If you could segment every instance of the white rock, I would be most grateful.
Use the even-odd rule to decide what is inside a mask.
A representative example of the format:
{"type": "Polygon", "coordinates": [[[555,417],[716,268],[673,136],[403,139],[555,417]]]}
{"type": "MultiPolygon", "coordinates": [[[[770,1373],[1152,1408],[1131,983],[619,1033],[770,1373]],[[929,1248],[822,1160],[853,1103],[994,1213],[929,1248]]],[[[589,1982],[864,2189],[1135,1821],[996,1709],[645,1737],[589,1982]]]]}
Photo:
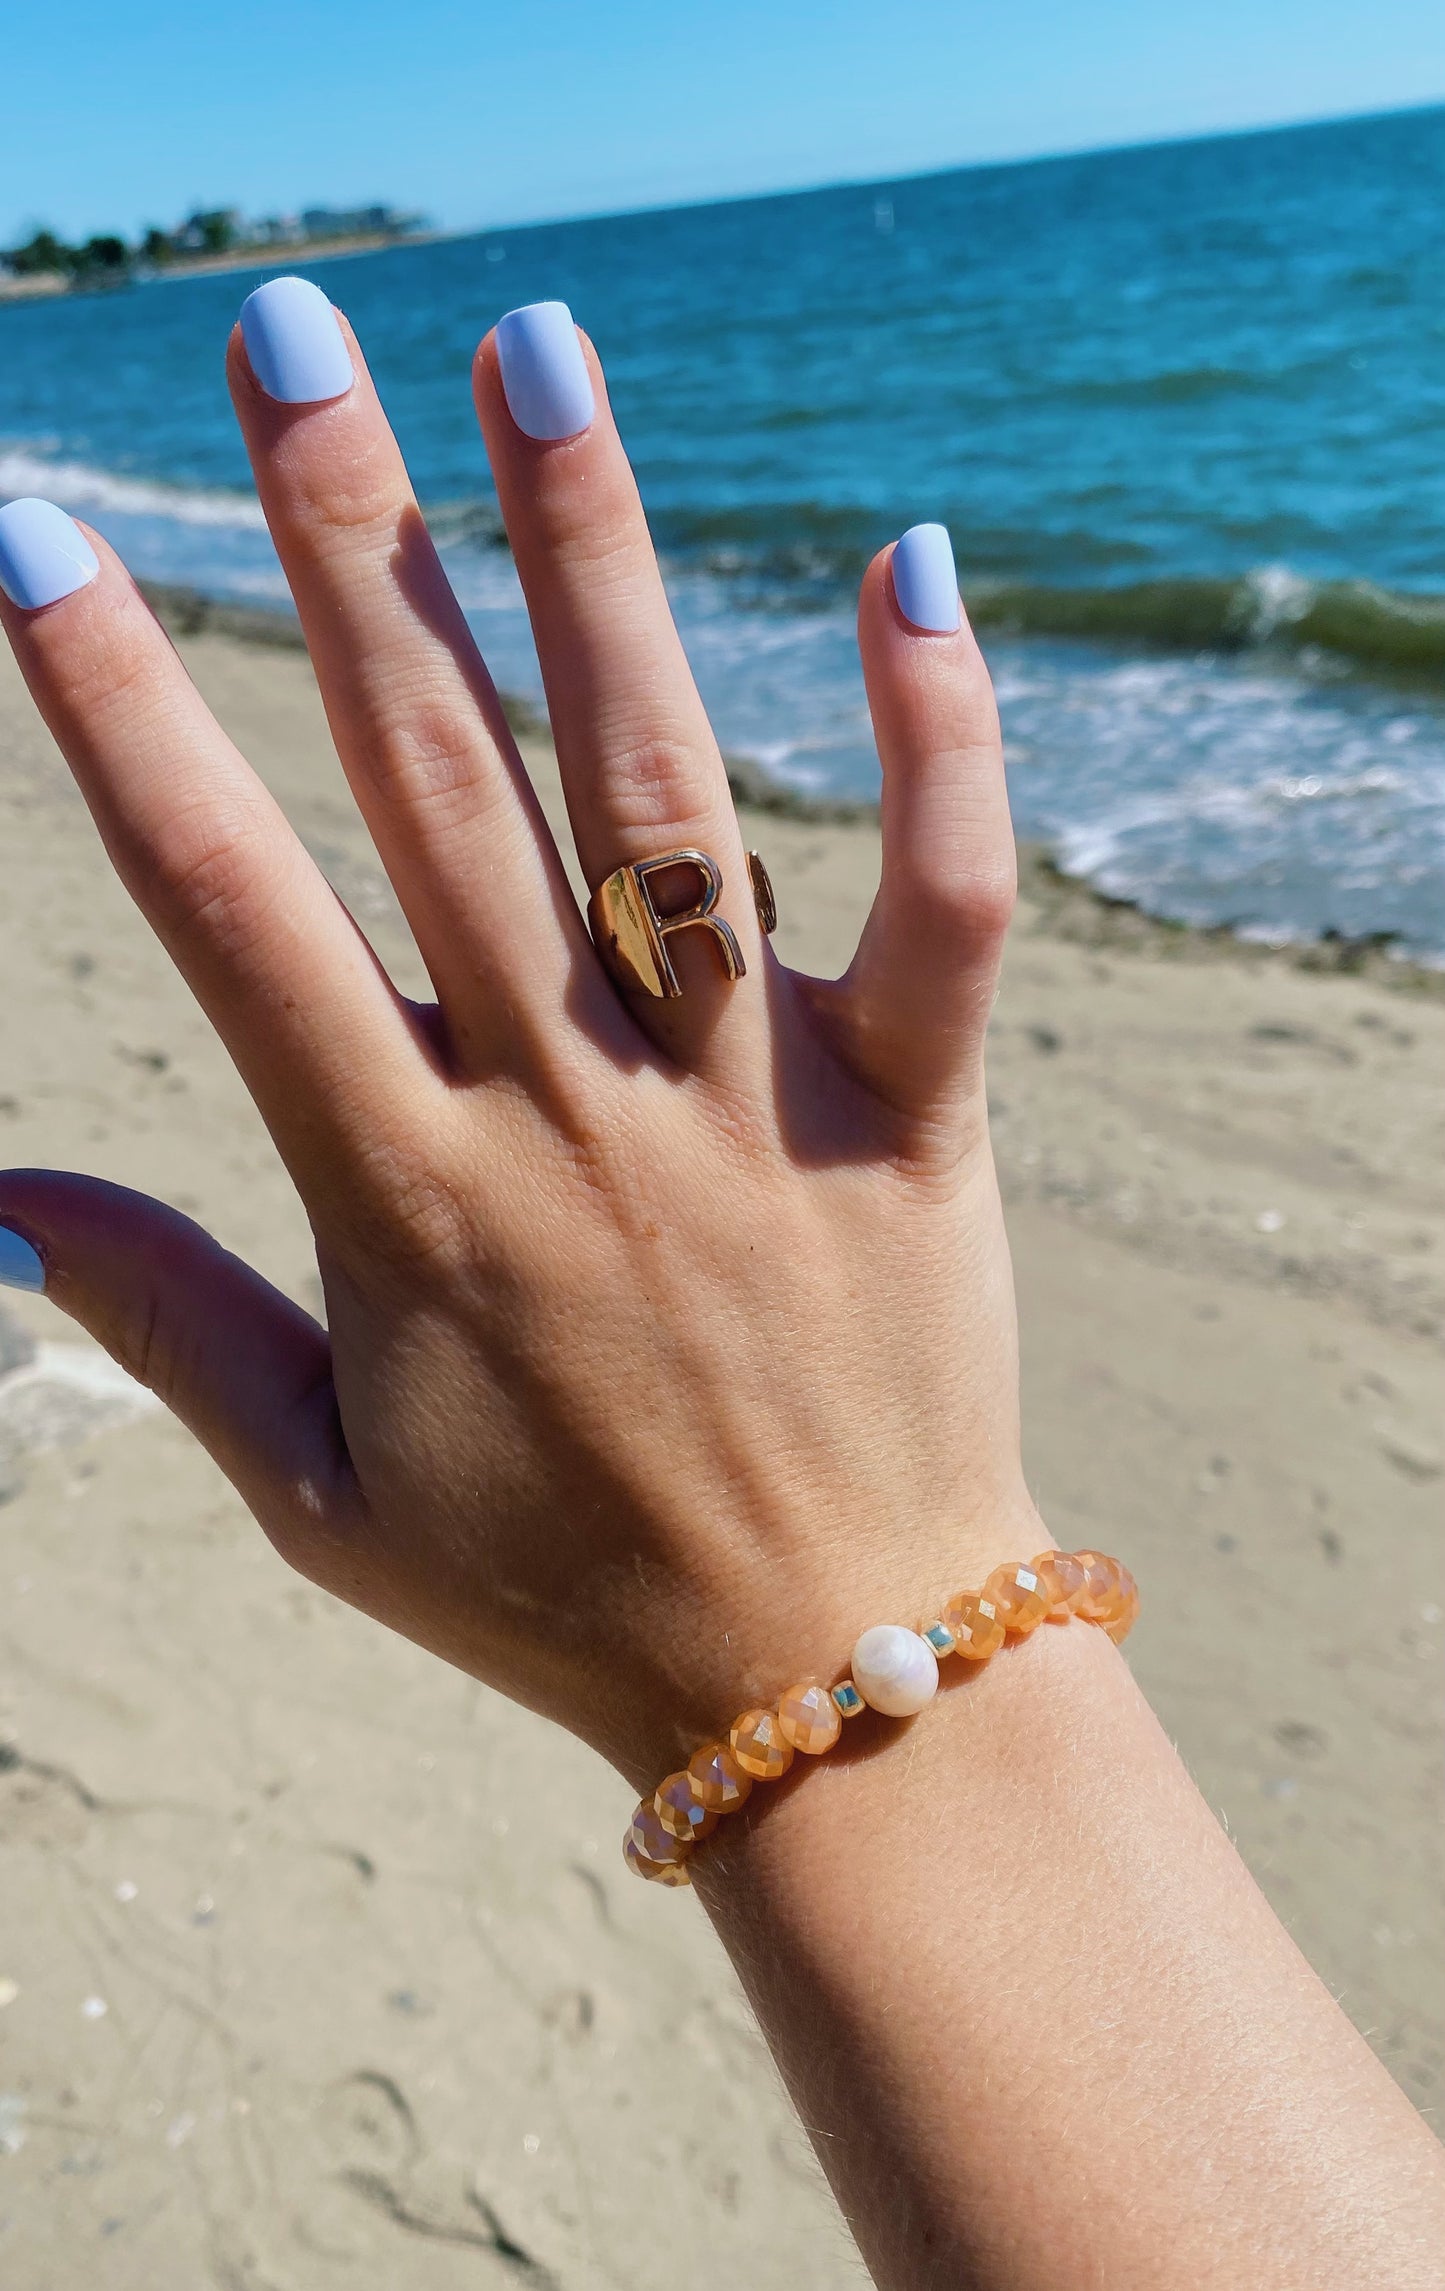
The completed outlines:
{"type": "Polygon", "coordinates": [[[866,1703],[883,1714],[897,1717],[910,1716],[922,1710],[936,1693],[939,1680],[937,1659],[930,1645],[919,1635],[903,1626],[877,1625],[865,1631],[856,1642],[851,1659],[852,1678],[866,1703]]]}

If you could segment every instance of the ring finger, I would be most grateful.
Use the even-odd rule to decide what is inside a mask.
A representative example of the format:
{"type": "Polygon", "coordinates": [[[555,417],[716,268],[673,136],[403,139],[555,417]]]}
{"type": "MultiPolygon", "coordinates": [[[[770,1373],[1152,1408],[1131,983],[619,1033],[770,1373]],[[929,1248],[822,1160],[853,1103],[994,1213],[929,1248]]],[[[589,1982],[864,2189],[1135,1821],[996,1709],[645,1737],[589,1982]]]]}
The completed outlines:
{"type": "MultiPolygon", "coordinates": [[[[673,623],[634,478],[608,406],[600,364],[564,306],[552,302],[510,313],[481,345],[473,374],[478,411],[536,640],[579,861],[592,893],[618,870],[678,849],[698,849],[713,859],[722,879],[716,914],[729,925],[757,985],[762,947],[744,851],[719,751],[673,623]]],[[[725,1064],[733,1079],[765,1050],[756,994],[734,992],[715,931],[686,928],[666,940],[682,995],[670,1001],[632,990],[631,1007],[655,1038],[688,1064],[725,1064]]],[[[678,868],[652,881],[657,910],[668,916],[696,903],[697,870],[678,868]]]]}
{"type": "Polygon", "coordinates": [[[513,1036],[549,1030],[569,972],[581,968],[601,1004],[602,991],[557,853],[479,654],[428,535],[398,448],[349,329],[309,281],[275,279],[248,298],[231,349],[229,379],[262,505],[296,602],[338,753],[435,985],[462,1069],[479,1072],[510,1053],[513,1036]]]}

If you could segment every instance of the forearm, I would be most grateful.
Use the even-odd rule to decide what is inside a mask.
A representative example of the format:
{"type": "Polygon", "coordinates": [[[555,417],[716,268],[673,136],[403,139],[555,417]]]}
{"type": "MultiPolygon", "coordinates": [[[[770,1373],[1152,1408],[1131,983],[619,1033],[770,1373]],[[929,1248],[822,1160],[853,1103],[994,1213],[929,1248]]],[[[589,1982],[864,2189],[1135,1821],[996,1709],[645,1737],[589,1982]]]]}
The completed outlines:
{"type": "Polygon", "coordinates": [[[699,1853],[695,1874],[877,2282],[893,2291],[945,2283],[995,2291],[1127,2291],[1137,2285],[1258,2291],[1321,2285],[1436,2291],[1445,2250],[1445,2177],[1440,2150],[1285,1934],[1187,1777],[1117,1653],[1098,1630],[1047,1626],[947,1692],[907,1731],[885,1721],[699,1853]]]}

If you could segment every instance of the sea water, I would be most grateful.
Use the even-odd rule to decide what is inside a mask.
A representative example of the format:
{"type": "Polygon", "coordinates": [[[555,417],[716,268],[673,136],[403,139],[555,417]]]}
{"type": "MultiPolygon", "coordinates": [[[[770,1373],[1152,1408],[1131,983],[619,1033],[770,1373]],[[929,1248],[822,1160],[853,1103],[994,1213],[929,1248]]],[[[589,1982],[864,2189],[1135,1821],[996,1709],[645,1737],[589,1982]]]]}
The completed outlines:
{"type": "MultiPolygon", "coordinates": [[[[538,671],[470,404],[468,362],[477,337],[509,306],[565,298],[597,342],[661,552],[677,618],[723,745],[803,791],[871,796],[878,778],[852,633],[857,576],[872,551],[916,519],[944,519],[1000,693],[1016,823],[1102,887],[1166,915],[1274,938],[1388,933],[1403,952],[1445,961],[1445,109],[407,245],[312,270],[355,323],[459,592],[503,688],[535,696],[538,671]]],[[[221,380],[225,334],[253,276],[230,273],[0,308],[0,495],[41,491],[94,520],[140,574],[251,601],[286,601],[221,380]]]]}

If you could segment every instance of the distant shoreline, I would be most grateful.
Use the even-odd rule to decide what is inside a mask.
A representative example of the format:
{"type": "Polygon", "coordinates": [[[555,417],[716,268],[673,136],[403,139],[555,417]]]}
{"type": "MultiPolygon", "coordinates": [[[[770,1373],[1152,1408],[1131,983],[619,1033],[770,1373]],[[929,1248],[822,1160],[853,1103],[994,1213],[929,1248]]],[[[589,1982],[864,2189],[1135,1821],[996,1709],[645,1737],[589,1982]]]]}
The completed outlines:
{"type": "Polygon", "coordinates": [[[359,234],[340,239],[230,250],[212,255],[189,256],[156,266],[141,266],[113,285],[80,284],[62,272],[43,272],[17,278],[0,277],[0,302],[52,298],[60,295],[114,292],[132,284],[150,284],[203,275],[296,266],[308,268],[319,263],[397,247],[429,244],[449,234],[435,232],[359,234]]]}
{"type": "Polygon", "coordinates": [[[308,268],[316,263],[388,249],[429,244],[450,234],[434,231],[420,232],[360,234],[342,239],[235,250],[212,256],[199,256],[165,264],[144,272],[144,283],[160,283],[175,278],[252,269],[285,268],[288,262],[308,268]]]}
{"type": "Polygon", "coordinates": [[[72,280],[66,273],[48,271],[18,276],[0,276],[0,301],[48,299],[72,292],[72,280]]]}

